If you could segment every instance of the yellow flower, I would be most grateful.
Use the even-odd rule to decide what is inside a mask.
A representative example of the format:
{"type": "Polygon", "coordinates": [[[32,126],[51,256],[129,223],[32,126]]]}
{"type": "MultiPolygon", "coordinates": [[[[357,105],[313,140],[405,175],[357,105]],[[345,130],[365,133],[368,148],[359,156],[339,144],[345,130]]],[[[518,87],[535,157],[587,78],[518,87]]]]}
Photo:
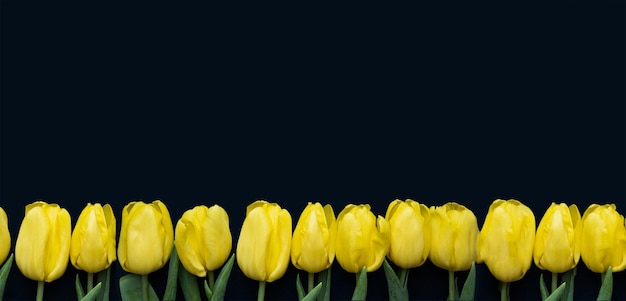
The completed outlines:
{"type": "Polygon", "coordinates": [[[581,250],[581,257],[586,266],[592,271],[598,273],[605,273],[610,265],[613,272],[618,272],[626,269],[626,225],[623,216],[617,212],[615,204],[607,204],[603,205],[593,204],[587,208],[582,217],[580,230],[577,232],[581,250]]]}
{"type": "Polygon", "coordinates": [[[168,260],[172,250],[173,244],[173,227],[168,210],[161,201],[157,200],[149,204],[147,204],[141,201],[131,202],[124,207],[122,214],[122,219],[120,236],[118,250],[118,256],[120,264],[126,272],[142,275],[146,275],[163,267],[168,260]]]}
{"type": "Polygon", "coordinates": [[[417,267],[422,265],[428,257],[430,249],[430,232],[429,225],[430,213],[428,207],[408,198],[405,202],[397,199],[389,204],[385,218],[389,222],[390,228],[390,247],[387,255],[391,261],[395,263],[399,267],[407,269],[417,267]]]}
{"type": "Polygon", "coordinates": [[[313,203],[309,202],[307,206],[301,214],[294,231],[293,236],[291,252],[291,261],[296,268],[312,273],[317,273],[330,267],[334,260],[335,255],[334,247],[334,243],[335,234],[331,231],[332,225],[335,221],[334,211],[330,205],[323,206],[319,202],[313,203]]]}
{"type": "Polygon", "coordinates": [[[477,236],[479,231],[476,217],[473,212],[464,206],[454,202],[449,202],[441,206],[431,207],[430,230],[431,246],[429,258],[432,263],[439,267],[453,272],[469,270],[472,264],[476,259],[476,244],[477,236]]]}
{"type": "Polygon", "coordinates": [[[477,249],[477,262],[485,262],[491,273],[499,280],[503,282],[512,282],[521,279],[529,269],[532,261],[535,236],[535,217],[530,208],[516,200],[506,200],[497,199],[491,204],[481,231],[478,236],[477,249]]]}
{"type": "Polygon", "coordinates": [[[102,205],[98,203],[94,204],[88,203],[81,213],[72,232],[70,252],[70,259],[73,266],[80,270],[83,270],[89,273],[97,273],[109,267],[112,262],[116,260],[116,221],[111,206],[108,204],[102,205]]]}
{"type": "Polygon", "coordinates": [[[237,245],[236,256],[238,265],[242,271],[248,278],[259,281],[272,282],[282,277],[286,271],[289,264],[290,252],[292,236],[292,221],[291,216],[287,210],[283,209],[276,203],[269,203],[265,201],[256,201],[248,206],[246,214],[241,230],[237,245]]]}
{"type": "Polygon", "coordinates": [[[8,227],[8,219],[6,213],[2,207],[0,207],[0,264],[2,264],[6,259],[10,251],[11,245],[11,238],[10,233],[8,227]]]}
{"type": "Polygon", "coordinates": [[[372,212],[369,204],[365,204],[357,205],[349,204],[340,212],[334,225],[337,237],[336,240],[336,259],[344,270],[353,273],[359,273],[364,266],[367,272],[371,272],[377,270],[382,264],[385,256],[389,250],[390,240],[390,226],[386,219],[381,216],[376,217],[372,212]]]}
{"type": "Polygon", "coordinates": [[[175,245],[181,262],[186,270],[199,277],[206,277],[206,272],[215,270],[222,266],[228,258],[232,248],[232,238],[229,226],[229,218],[227,213],[222,207],[215,205],[209,208],[207,206],[201,205],[188,210],[183,214],[181,218],[177,223],[175,230],[175,245]]]}
{"type": "Polygon", "coordinates": [[[71,236],[71,219],[67,210],[62,208],[56,204],[51,204],[41,201],[37,201],[25,207],[25,216],[21,224],[16,243],[15,250],[15,257],[16,263],[23,275],[32,280],[50,282],[60,278],[66,270],[68,262],[71,236]]]}
{"type": "Polygon", "coordinates": [[[539,223],[536,235],[533,254],[534,262],[540,269],[547,270],[553,273],[563,273],[575,267],[579,261],[580,255],[579,247],[576,241],[575,229],[577,224],[581,218],[577,205],[572,205],[568,207],[565,203],[555,204],[554,201],[547,210],[539,223]]]}

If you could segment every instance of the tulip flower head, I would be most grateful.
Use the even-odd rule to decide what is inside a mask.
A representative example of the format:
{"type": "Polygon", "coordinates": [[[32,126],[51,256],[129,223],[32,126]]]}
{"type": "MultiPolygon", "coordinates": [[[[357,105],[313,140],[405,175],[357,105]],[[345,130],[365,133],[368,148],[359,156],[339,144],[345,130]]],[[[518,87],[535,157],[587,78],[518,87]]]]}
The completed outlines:
{"type": "Polygon", "coordinates": [[[163,267],[170,257],[173,245],[173,227],[169,212],[166,206],[161,201],[157,200],[148,204],[141,201],[131,202],[124,207],[122,214],[122,220],[118,250],[118,256],[120,264],[125,271],[140,275],[146,275],[163,267]]]}
{"type": "Polygon", "coordinates": [[[613,272],[623,271],[626,267],[626,225],[623,216],[617,212],[615,204],[606,204],[604,205],[592,204],[585,211],[580,222],[581,223],[577,238],[580,243],[580,254],[585,265],[592,271],[598,273],[605,273],[610,265],[613,272]]]}
{"type": "Polygon", "coordinates": [[[479,231],[476,217],[473,212],[466,207],[455,202],[449,202],[441,206],[434,206],[430,208],[430,229],[431,247],[429,255],[430,261],[437,266],[452,272],[469,270],[476,259],[476,244],[477,236],[479,231]]]}
{"type": "Polygon", "coordinates": [[[237,245],[236,252],[236,257],[238,265],[242,272],[249,278],[261,282],[272,282],[282,277],[286,271],[289,264],[292,236],[292,221],[291,216],[287,210],[281,208],[278,204],[260,200],[250,204],[247,208],[246,216],[243,223],[237,245]]]}
{"type": "Polygon", "coordinates": [[[18,267],[22,274],[28,278],[37,281],[51,282],[61,277],[65,272],[68,262],[70,248],[71,232],[71,219],[68,211],[56,204],[51,204],[41,201],[37,201],[26,206],[25,211],[25,216],[21,224],[16,243],[15,250],[15,260],[18,267]]]}
{"type": "Polygon", "coordinates": [[[336,241],[336,259],[345,271],[353,273],[360,273],[364,266],[367,272],[372,272],[377,270],[381,266],[390,246],[390,227],[388,221],[381,216],[376,217],[372,212],[369,204],[364,204],[358,205],[348,204],[340,213],[335,224],[337,236],[336,241]]]}
{"type": "Polygon", "coordinates": [[[421,266],[427,260],[430,249],[430,225],[429,227],[430,213],[429,208],[422,204],[410,199],[403,201],[397,199],[389,204],[385,218],[389,222],[390,228],[390,248],[387,257],[398,266],[405,269],[421,266]]]}
{"type": "Polygon", "coordinates": [[[80,270],[83,270],[89,273],[97,273],[109,267],[112,262],[116,260],[116,221],[111,206],[108,204],[102,205],[98,203],[94,204],[88,203],[81,213],[77,221],[72,234],[70,252],[70,259],[73,266],[80,270]]]}
{"type": "Polygon", "coordinates": [[[535,239],[533,255],[535,264],[541,269],[549,271],[553,273],[562,273],[572,269],[577,265],[580,257],[580,251],[578,243],[576,243],[576,227],[581,218],[577,205],[568,206],[564,203],[557,204],[553,202],[547,210],[539,223],[535,239]]]}
{"type": "Polygon", "coordinates": [[[535,236],[535,217],[530,208],[516,200],[506,200],[497,199],[491,204],[482,228],[478,236],[477,247],[477,262],[482,264],[483,260],[492,274],[499,280],[506,283],[516,281],[522,278],[531,266],[535,236]]]}
{"type": "Polygon", "coordinates": [[[0,264],[4,263],[10,251],[11,245],[11,238],[10,233],[8,227],[8,219],[6,213],[2,207],[0,207],[0,264]]]}
{"type": "Polygon", "coordinates": [[[291,261],[296,268],[312,273],[318,273],[330,267],[334,261],[335,255],[334,245],[335,243],[335,233],[332,232],[332,226],[336,220],[333,209],[329,204],[323,207],[319,202],[313,203],[309,202],[301,214],[297,223],[293,234],[291,252],[291,261]]]}
{"type": "Polygon", "coordinates": [[[186,211],[177,223],[175,230],[175,244],[178,255],[185,269],[191,273],[199,277],[205,277],[208,271],[214,271],[223,265],[228,258],[232,248],[232,238],[229,226],[229,219],[228,215],[224,209],[217,205],[209,207],[202,205],[186,211]]]}

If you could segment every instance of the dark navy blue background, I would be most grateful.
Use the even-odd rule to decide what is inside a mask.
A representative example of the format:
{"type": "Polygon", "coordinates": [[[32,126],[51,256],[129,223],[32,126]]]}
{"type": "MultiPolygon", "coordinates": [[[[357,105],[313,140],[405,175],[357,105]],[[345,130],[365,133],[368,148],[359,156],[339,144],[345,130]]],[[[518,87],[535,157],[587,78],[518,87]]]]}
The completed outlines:
{"type": "MultiPolygon", "coordinates": [[[[494,6],[348,7],[285,7],[242,4],[238,7],[92,6],[50,4],[16,6],[12,3],[2,2],[1,172],[0,204],[7,212],[14,246],[25,205],[40,198],[68,208],[74,222],[87,202],[111,203],[120,223],[122,206],[133,200],[162,200],[169,208],[174,224],[185,210],[199,204],[221,204],[230,215],[234,250],[247,205],[260,198],[279,203],[290,211],[295,222],[309,200],[332,204],[337,215],[346,204],[370,203],[375,214],[384,215],[387,204],[396,198],[412,198],[430,206],[456,200],[474,211],[481,227],[489,205],[495,198],[516,198],[531,207],[538,221],[552,201],[578,204],[582,213],[590,203],[615,203],[622,214],[626,213],[625,176],[624,2],[613,1],[591,7],[580,4],[557,6],[494,6]]],[[[447,272],[427,263],[409,273],[410,296],[416,300],[444,300],[447,295],[447,272]]],[[[12,267],[4,300],[34,300],[36,284],[12,267]]],[[[234,267],[226,296],[230,300],[255,299],[257,284],[234,267]]],[[[511,285],[511,300],[539,299],[539,270],[533,265],[525,278],[511,285]]],[[[70,265],[62,278],[45,286],[46,300],[73,299],[76,270],[70,265]]],[[[576,280],[576,300],[595,300],[601,279],[580,263],[576,280]]],[[[267,300],[294,300],[296,269],[291,265],[283,278],[267,286],[267,300]]],[[[333,264],[332,299],[345,300],[351,296],[355,277],[333,264]]],[[[484,265],[478,265],[477,300],[498,300],[497,282],[484,265]]],[[[370,274],[368,299],[387,299],[387,290],[382,269],[370,274]]],[[[615,274],[614,300],[626,300],[623,272],[615,274]]],[[[158,294],[162,296],[166,273],[165,268],[149,276],[158,294]]],[[[115,281],[126,273],[115,263],[112,276],[115,281]]],[[[111,287],[112,300],[120,300],[116,281],[111,287]]]]}

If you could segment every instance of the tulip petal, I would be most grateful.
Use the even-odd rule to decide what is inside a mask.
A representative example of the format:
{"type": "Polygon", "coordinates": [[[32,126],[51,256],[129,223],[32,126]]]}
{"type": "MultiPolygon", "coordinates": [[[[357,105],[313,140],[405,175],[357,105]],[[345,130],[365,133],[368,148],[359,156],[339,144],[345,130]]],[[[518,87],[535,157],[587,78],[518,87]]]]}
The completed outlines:
{"type": "Polygon", "coordinates": [[[70,258],[73,265],[77,268],[92,273],[96,273],[103,270],[109,266],[108,251],[105,245],[108,244],[109,234],[102,206],[98,204],[93,205],[89,203],[82,211],[77,221],[71,237],[70,258]]]}
{"type": "Polygon", "coordinates": [[[277,217],[273,217],[276,223],[275,228],[272,234],[272,241],[269,248],[270,259],[271,265],[267,266],[268,271],[267,282],[272,282],[283,276],[289,264],[292,233],[292,222],[291,217],[287,210],[280,209],[277,217]]]}
{"type": "Polygon", "coordinates": [[[47,217],[42,206],[26,206],[26,214],[21,224],[18,235],[15,248],[16,259],[16,263],[23,275],[30,279],[37,281],[43,281],[45,277],[45,271],[43,267],[46,259],[42,253],[45,249],[50,235],[51,223],[47,217]]]}
{"type": "Polygon", "coordinates": [[[390,236],[391,230],[388,222],[383,216],[378,216],[377,221],[377,226],[376,228],[377,232],[373,235],[372,244],[373,254],[374,256],[367,266],[367,271],[372,272],[377,270],[381,267],[386,255],[388,252],[390,244],[390,236]]]}
{"type": "Polygon", "coordinates": [[[110,264],[116,260],[116,221],[112,208],[109,204],[105,204],[103,207],[104,214],[108,231],[108,239],[106,244],[108,261],[110,264]]]}
{"type": "Polygon", "coordinates": [[[206,271],[202,265],[199,258],[198,249],[196,244],[197,240],[197,236],[193,222],[185,215],[191,215],[191,212],[185,212],[182,217],[177,223],[175,230],[176,239],[175,240],[176,251],[183,266],[188,272],[197,276],[198,277],[206,277],[206,271]]]}
{"type": "Polygon", "coordinates": [[[159,216],[161,212],[155,210],[157,206],[152,206],[143,204],[134,204],[127,213],[126,221],[123,220],[122,232],[121,236],[125,236],[124,241],[120,241],[120,247],[122,247],[118,255],[120,256],[120,263],[123,263],[122,267],[129,272],[141,275],[145,275],[155,271],[164,265],[166,259],[164,250],[165,230],[160,227],[163,219],[159,216]]]}
{"type": "Polygon", "coordinates": [[[3,208],[0,207],[0,264],[5,261],[10,251],[11,245],[11,238],[10,233],[8,227],[8,219],[6,213],[3,208]]]}
{"type": "MultiPolygon", "coordinates": [[[[314,212],[310,212],[302,230],[304,236],[308,237],[302,242],[303,244],[302,248],[304,251],[300,254],[302,255],[301,259],[309,266],[310,272],[315,273],[319,272],[327,268],[328,259],[328,255],[325,242],[328,240],[328,232],[326,228],[320,227],[320,225],[325,224],[325,217],[314,212]]],[[[318,203],[319,209],[322,209],[318,203]]]]}
{"type": "Polygon", "coordinates": [[[45,270],[45,274],[44,281],[50,282],[61,277],[65,271],[68,263],[71,235],[71,219],[69,213],[66,209],[62,209],[55,204],[52,204],[46,213],[51,222],[50,225],[52,226],[49,238],[50,240],[46,246],[45,270]]]}
{"type": "Polygon", "coordinates": [[[204,251],[200,253],[205,255],[203,259],[206,270],[213,271],[220,267],[225,263],[229,256],[232,248],[232,237],[229,226],[229,220],[226,211],[220,206],[215,205],[205,210],[206,217],[199,222],[202,228],[201,237],[202,244],[204,251]]]}
{"type": "Polygon", "coordinates": [[[262,207],[257,206],[248,211],[243,223],[237,244],[236,255],[237,262],[241,270],[247,277],[257,281],[264,281],[266,277],[265,265],[266,255],[266,246],[270,243],[271,231],[269,218],[262,207]]]}
{"type": "Polygon", "coordinates": [[[161,268],[169,258],[173,247],[173,241],[174,235],[173,224],[168,210],[164,203],[159,200],[156,200],[149,205],[158,207],[159,215],[159,223],[160,227],[158,227],[159,231],[163,231],[161,234],[163,239],[162,242],[163,254],[161,268]]]}

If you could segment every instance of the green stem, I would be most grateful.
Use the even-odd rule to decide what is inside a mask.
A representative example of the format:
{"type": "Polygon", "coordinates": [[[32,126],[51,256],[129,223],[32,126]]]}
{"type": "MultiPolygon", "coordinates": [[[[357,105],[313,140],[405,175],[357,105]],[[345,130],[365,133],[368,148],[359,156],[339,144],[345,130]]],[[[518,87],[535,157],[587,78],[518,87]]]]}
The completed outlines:
{"type": "Polygon", "coordinates": [[[309,293],[313,290],[314,286],[314,273],[308,273],[308,291],[309,293]]]}
{"type": "Polygon", "coordinates": [[[601,285],[604,281],[604,277],[605,279],[606,272],[602,272],[604,273],[601,273],[601,283],[600,281],[601,285]]]}
{"type": "Polygon", "coordinates": [[[265,294],[265,290],[266,282],[264,281],[259,281],[258,293],[257,300],[258,301],[263,301],[264,299],[265,294]]]}
{"type": "Polygon", "coordinates": [[[398,277],[400,281],[403,286],[404,287],[407,282],[406,278],[408,277],[408,269],[402,268],[400,268],[399,273],[399,277],[398,277]]]}
{"type": "Polygon", "coordinates": [[[215,285],[215,280],[214,271],[208,271],[208,280],[210,289],[213,290],[215,285]]]}
{"type": "Polygon", "coordinates": [[[558,273],[552,273],[551,291],[552,294],[557,288],[558,286],[558,273]]]}
{"type": "Polygon", "coordinates": [[[501,301],[508,301],[510,300],[509,295],[509,287],[510,283],[506,282],[501,282],[500,289],[501,297],[501,301]]]}
{"type": "Polygon", "coordinates": [[[38,281],[37,289],[36,300],[37,301],[41,301],[43,300],[44,286],[44,281],[38,281]]]}
{"type": "Polygon", "coordinates": [[[449,295],[448,300],[452,300],[450,301],[456,300],[455,293],[455,292],[454,271],[448,271],[449,279],[449,295]]]}
{"type": "Polygon", "coordinates": [[[87,276],[87,293],[93,289],[93,280],[94,276],[93,273],[88,273],[87,276]]]}
{"type": "Polygon", "coordinates": [[[149,301],[148,286],[148,275],[141,275],[142,296],[142,300],[145,301],[149,301]]]}

